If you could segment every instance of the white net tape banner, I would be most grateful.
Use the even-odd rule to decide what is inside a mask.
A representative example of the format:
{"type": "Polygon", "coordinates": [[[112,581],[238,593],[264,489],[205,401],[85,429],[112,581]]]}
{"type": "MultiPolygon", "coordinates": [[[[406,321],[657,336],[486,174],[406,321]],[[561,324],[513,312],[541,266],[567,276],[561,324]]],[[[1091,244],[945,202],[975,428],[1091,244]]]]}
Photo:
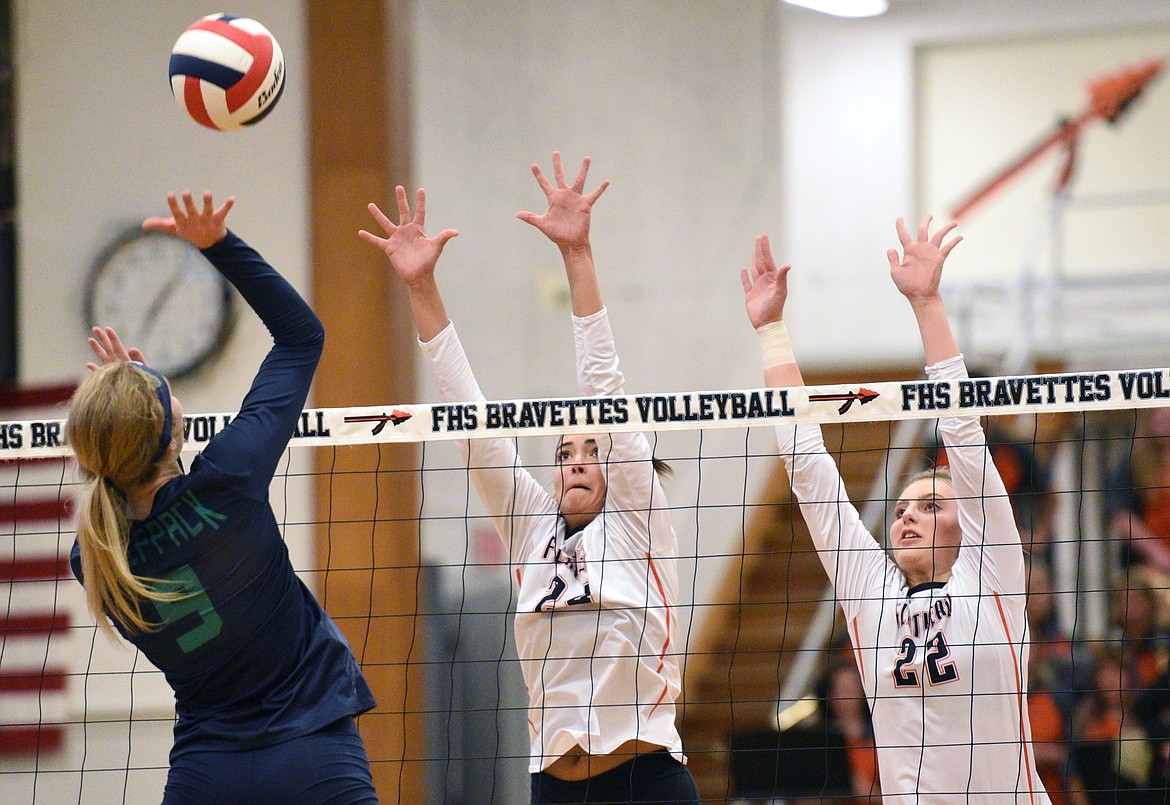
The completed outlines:
{"type": "MultiPolygon", "coordinates": [[[[1170,368],[1035,375],[1023,375],[943,381],[923,380],[791,388],[494,401],[387,405],[355,408],[305,409],[290,445],[317,446],[395,443],[515,436],[543,436],[570,433],[688,430],[699,428],[737,428],[774,424],[782,420],[798,423],[860,422],[979,415],[1032,414],[1170,406],[1170,368]]],[[[70,454],[63,440],[64,420],[0,421],[0,460],[56,457],[70,454]]],[[[196,452],[236,415],[232,413],[186,416],[186,450],[196,452]]]]}

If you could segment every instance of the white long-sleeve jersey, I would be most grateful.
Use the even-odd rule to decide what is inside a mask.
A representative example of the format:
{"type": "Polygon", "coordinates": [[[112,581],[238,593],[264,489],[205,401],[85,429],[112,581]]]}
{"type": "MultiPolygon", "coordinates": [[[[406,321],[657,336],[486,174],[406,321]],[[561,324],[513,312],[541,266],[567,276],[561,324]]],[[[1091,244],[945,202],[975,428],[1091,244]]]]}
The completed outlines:
{"type": "MultiPolygon", "coordinates": [[[[519,658],[529,697],[530,771],[538,772],[578,745],[591,754],[608,754],[631,738],[662,746],[683,762],[681,739],[675,726],[675,702],[681,690],[681,677],[675,654],[675,618],[672,608],[677,598],[677,538],[669,520],[665,495],[652,466],[651,447],[642,433],[598,434],[600,460],[609,486],[603,511],[588,525],[568,538],[555,498],[522,467],[512,439],[473,439],[460,445],[478,493],[505,544],[518,589],[515,631],[519,658]]],[[[621,395],[624,382],[605,309],[592,316],[572,319],[581,394],[589,396],[621,395]]],[[[469,402],[484,399],[452,324],[423,346],[444,402],[469,402]]]]}
{"type": "MultiPolygon", "coordinates": [[[[848,498],[835,463],[825,449],[818,426],[777,426],[780,451],[811,535],[843,610],[872,715],[883,800],[887,803],[1013,803],[1048,805],[1049,801],[1036,770],[1025,698],[1029,643],[1025,607],[1025,571],[1020,538],[1003,482],[992,462],[978,418],[945,418],[938,425],[949,458],[962,537],[958,559],[947,582],[908,587],[904,575],[866,529],[848,498]]],[[[926,368],[931,380],[967,377],[961,355],[926,368]]]]}

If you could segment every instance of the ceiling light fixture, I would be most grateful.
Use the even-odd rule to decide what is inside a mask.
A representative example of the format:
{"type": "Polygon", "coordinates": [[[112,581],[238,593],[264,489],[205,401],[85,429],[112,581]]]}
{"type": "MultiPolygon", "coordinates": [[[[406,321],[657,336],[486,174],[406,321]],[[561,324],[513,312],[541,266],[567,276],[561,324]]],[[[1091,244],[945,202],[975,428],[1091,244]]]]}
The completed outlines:
{"type": "Polygon", "coordinates": [[[888,9],[888,0],[785,0],[787,3],[824,13],[844,17],[864,17],[877,16],[885,13],[888,9]]]}

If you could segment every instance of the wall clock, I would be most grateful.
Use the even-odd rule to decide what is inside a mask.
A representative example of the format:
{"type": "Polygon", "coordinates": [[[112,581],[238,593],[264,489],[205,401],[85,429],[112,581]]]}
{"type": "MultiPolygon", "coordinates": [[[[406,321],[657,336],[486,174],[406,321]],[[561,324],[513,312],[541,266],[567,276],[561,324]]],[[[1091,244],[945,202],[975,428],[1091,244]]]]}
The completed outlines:
{"type": "Polygon", "coordinates": [[[153,367],[168,377],[179,378],[194,371],[220,348],[230,332],[232,299],[230,285],[195,245],[169,234],[133,228],[115,240],[100,254],[88,279],[85,306],[87,326],[113,326],[126,346],[139,348],[153,367]]]}

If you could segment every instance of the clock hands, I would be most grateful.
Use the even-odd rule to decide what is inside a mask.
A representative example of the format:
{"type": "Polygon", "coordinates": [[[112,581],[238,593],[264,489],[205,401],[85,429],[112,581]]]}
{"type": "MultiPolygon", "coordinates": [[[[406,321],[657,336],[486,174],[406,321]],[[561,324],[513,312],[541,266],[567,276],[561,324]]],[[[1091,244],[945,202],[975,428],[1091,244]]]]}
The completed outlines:
{"type": "Polygon", "coordinates": [[[147,309],[143,322],[141,337],[145,337],[152,329],[154,324],[166,302],[170,297],[179,280],[183,270],[182,266],[174,266],[159,292],[155,295],[147,309]]]}

